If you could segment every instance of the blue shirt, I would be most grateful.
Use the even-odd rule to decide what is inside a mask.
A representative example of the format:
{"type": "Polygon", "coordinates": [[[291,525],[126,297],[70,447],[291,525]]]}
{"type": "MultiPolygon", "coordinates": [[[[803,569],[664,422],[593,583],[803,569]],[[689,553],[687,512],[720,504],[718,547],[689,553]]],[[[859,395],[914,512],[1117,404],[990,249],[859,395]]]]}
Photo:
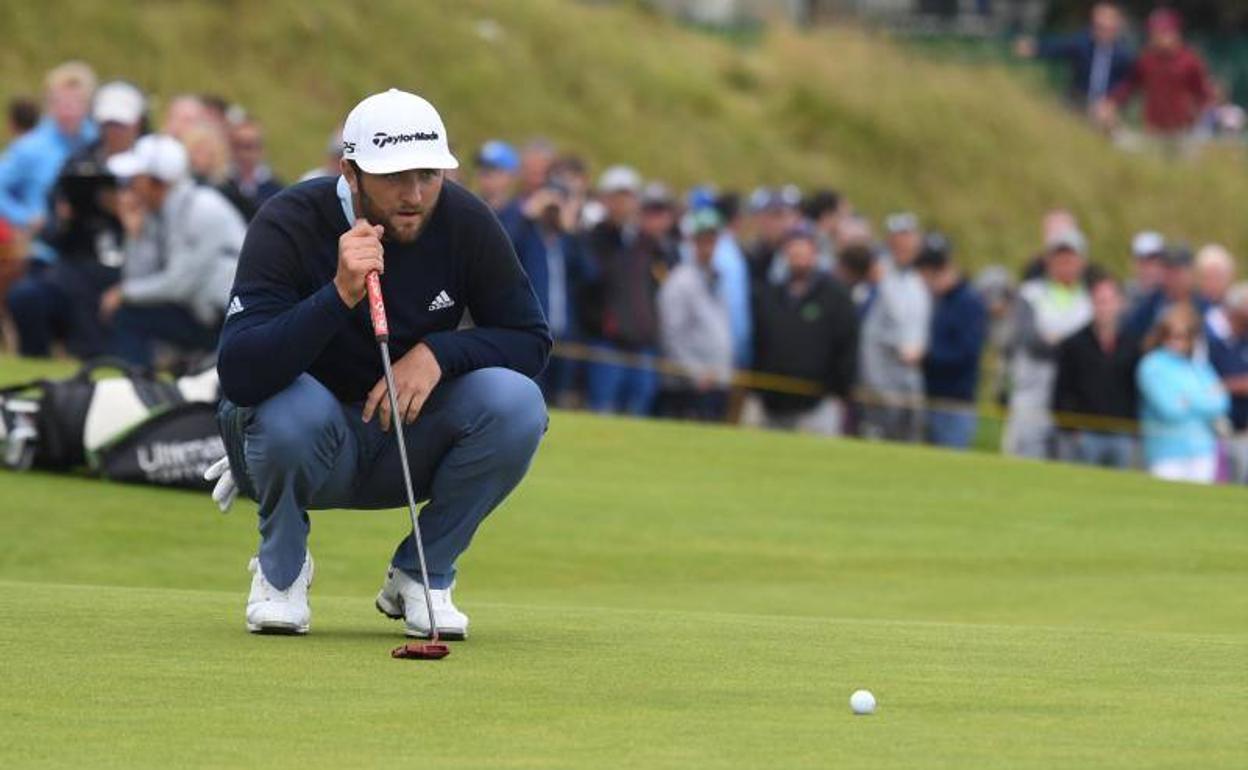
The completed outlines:
{"type": "Polygon", "coordinates": [[[64,135],[52,120],[44,118],[35,128],[12,143],[0,158],[0,218],[20,228],[28,227],[36,220],[46,215],[49,195],[65,162],[71,154],[94,141],[99,133],[91,121],[84,122],[77,136],[64,135]]]}
{"type": "MultiPolygon", "coordinates": [[[[267,202],[250,225],[240,256],[230,306],[221,334],[218,368],[224,395],[237,404],[251,407],[278,393],[307,371],[346,404],[360,402],[383,375],[366,302],[347,308],[334,286],[339,237],[351,227],[350,202],[339,197],[336,178],[324,177],[289,187],[267,202]]],[[[506,367],[534,377],[544,368],[551,344],[547,323],[536,297],[498,220],[485,204],[462,187],[448,180],[416,241],[404,244],[384,241],[386,270],[381,279],[390,328],[390,346],[396,360],[422,341],[431,349],[446,378],[485,367],[506,367]],[[458,330],[465,311],[470,312],[476,327],[458,330]]]]}
{"type": "MultiPolygon", "coordinates": [[[[1219,376],[1224,379],[1245,375],[1248,375],[1248,337],[1240,338],[1232,335],[1226,338],[1210,335],[1208,341],[1210,362],[1219,376]]],[[[1248,396],[1232,396],[1231,401],[1231,421],[1237,431],[1248,430],[1248,396]]]]}
{"type": "Polygon", "coordinates": [[[1199,458],[1213,455],[1217,449],[1214,422],[1228,412],[1229,400],[1213,368],[1206,363],[1181,356],[1165,348],[1158,348],[1144,357],[1137,371],[1137,383],[1140,389],[1143,444],[1147,461],[1153,463],[1166,460],[1199,458]]]}

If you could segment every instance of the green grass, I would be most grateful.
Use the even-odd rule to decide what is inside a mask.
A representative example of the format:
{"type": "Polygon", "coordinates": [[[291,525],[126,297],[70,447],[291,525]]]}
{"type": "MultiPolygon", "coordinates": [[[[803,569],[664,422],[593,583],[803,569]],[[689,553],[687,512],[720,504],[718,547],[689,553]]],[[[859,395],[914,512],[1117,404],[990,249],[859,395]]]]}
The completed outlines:
{"type": "Polygon", "coordinates": [[[485,526],[463,562],[458,601],[473,617],[473,637],[442,663],[398,662],[387,657],[401,636],[370,606],[391,549],[406,527],[402,511],[315,513],[314,629],[307,638],[256,638],[242,631],[246,563],[256,541],[250,503],[222,517],[204,496],[37,474],[0,477],[0,767],[375,767],[417,763],[446,768],[767,767],[800,768],[1080,768],[1241,767],[1248,730],[1248,522],[1243,489],[1171,487],[1137,476],[900,447],[557,413],[530,477],[485,526]],[[874,690],[881,708],[872,718],[851,717],[846,699],[859,686],[874,690]]]}
{"type": "Polygon", "coordinates": [[[0,4],[0,96],[37,89],[43,70],[68,56],[86,58],[106,77],[130,77],[162,99],[185,90],[213,91],[244,103],[270,128],[270,150],[277,167],[290,178],[318,162],[328,132],[361,96],[395,84],[425,93],[440,106],[461,159],[486,137],[503,136],[519,141],[542,134],[602,165],[622,159],[680,186],[709,180],[740,187],[784,182],[841,187],[871,215],[910,206],[953,235],[964,260],[1020,264],[1037,248],[1039,214],[1050,205],[1069,205],[1084,219],[1098,261],[1123,267],[1131,232],[1148,226],[1195,242],[1221,240],[1240,253],[1248,251],[1248,233],[1238,207],[1248,194],[1241,153],[1224,149],[1194,164],[1123,155],[1059,106],[1057,96],[1041,80],[1000,64],[950,62],[866,33],[844,30],[807,35],[775,27],[747,46],[690,30],[627,2],[607,9],[569,0],[527,0],[523,2],[370,0],[366,10],[331,0],[100,2],[47,0],[0,4]],[[501,34],[488,39],[480,34],[482,21],[493,21],[501,34]]]}

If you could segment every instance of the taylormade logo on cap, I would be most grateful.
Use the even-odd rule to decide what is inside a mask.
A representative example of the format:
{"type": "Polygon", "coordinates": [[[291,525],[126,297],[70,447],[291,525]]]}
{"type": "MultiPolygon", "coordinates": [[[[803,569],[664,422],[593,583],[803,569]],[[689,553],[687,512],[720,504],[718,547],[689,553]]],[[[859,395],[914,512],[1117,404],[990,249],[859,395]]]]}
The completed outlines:
{"type": "Polygon", "coordinates": [[[373,144],[379,147],[384,147],[393,144],[417,141],[435,141],[440,138],[437,132],[419,132],[405,134],[389,135],[383,132],[378,132],[372,137],[373,144]]]}
{"type": "Polygon", "coordinates": [[[344,157],[355,162],[365,173],[384,174],[417,169],[455,169],[459,164],[449,149],[445,127],[440,115],[431,103],[415,94],[394,89],[365,98],[347,115],[343,131],[344,157]]]}

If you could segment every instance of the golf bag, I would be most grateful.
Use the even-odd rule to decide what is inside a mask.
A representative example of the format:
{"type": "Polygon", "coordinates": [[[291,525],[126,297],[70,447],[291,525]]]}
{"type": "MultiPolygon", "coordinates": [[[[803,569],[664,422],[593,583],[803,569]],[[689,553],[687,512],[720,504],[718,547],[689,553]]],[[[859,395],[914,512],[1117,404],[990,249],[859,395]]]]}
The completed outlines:
{"type": "Polygon", "coordinates": [[[20,469],[35,467],[53,470],[68,470],[86,466],[110,479],[204,488],[203,479],[191,482],[192,467],[202,468],[224,454],[212,416],[219,390],[214,367],[176,381],[159,379],[147,372],[111,358],[89,361],[74,376],[62,381],[38,380],[0,389],[0,440],[4,441],[2,456],[5,466],[20,469]],[[96,374],[105,369],[119,369],[121,376],[96,379],[96,374]],[[204,464],[193,458],[210,451],[216,454],[204,464]]]}

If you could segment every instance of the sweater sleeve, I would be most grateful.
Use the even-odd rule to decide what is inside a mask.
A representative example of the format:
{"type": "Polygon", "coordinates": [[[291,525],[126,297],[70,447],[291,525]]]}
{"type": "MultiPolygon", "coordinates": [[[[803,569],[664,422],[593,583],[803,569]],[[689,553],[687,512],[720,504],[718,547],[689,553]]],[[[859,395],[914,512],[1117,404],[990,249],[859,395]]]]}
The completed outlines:
{"type": "Polygon", "coordinates": [[[1163,422],[1179,422],[1189,418],[1191,410],[1185,395],[1177,388],[1164,363],[1158,358],[1146,357],[1137,371],[1137,383],[1143,400],[1163,422]]]}
{"type": "Polygon", "coordinates": [[[467,306],[476,326],[470,329],[436,332],[425,337],[423,341],[432,351],[446,377],[456,376],[473,370],[490,367],[509,368],[531,377],[537,376],[545,366],[552,344],[550,332],[537,297],[502,226],[492,214],[484,212],[474,216],[464,240],[466,267],[467,306]]]}
{"type": "Polygon", "coordinates": [[[351,310],[341,300],[333,283],[329,282],[307,297],[301,298],[297,289],[299,262],[296,244],[274,220],[275,206],[267,206],[249,228],[240,257],[230,307],[221,333],[218,368],[223,391],[228,399],[242,406],[254,406],[282,390],[308,369],[350,316],[351,310]]]}

